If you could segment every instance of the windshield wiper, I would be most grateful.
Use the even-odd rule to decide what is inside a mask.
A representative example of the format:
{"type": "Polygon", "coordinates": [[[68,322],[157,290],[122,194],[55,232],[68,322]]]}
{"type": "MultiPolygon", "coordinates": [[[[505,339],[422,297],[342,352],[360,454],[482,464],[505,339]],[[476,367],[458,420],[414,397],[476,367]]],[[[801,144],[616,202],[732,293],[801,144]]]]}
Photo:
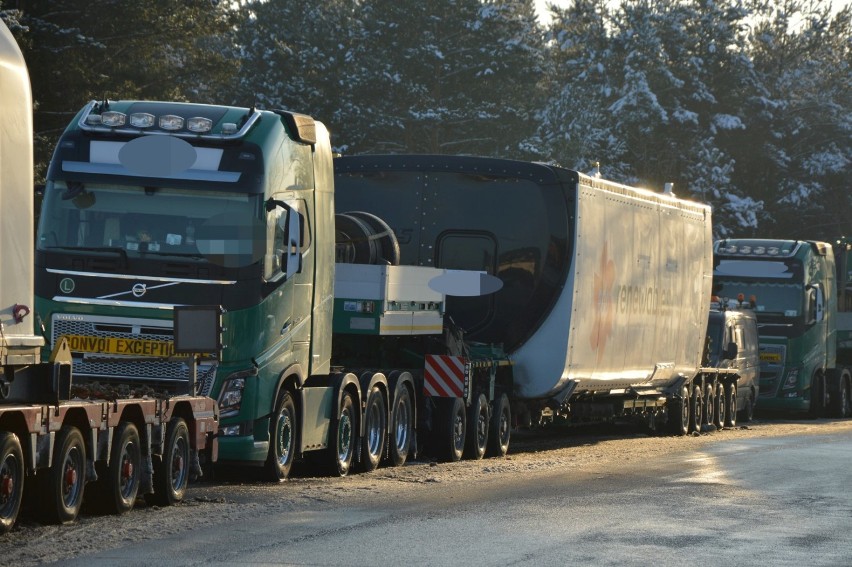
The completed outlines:
{"type": "Polygon", "coordinates": [[[184,252],[156,251],[148,250],[144,253],[149,255],[166,256],[181,257],[197,259],[203,259],[204,255],[198,252],[184,252]]]}
{"type": "Polygon", "coordinates": [[[44,249],[57,250],[63,250],[83,252],[106,252],[118,254],[121,258],[123,263],[123,267],[126,268],[128,264],[128,256],[126,250],[120,247],[98,247],[76,246],[49,246],[44,249]]]}

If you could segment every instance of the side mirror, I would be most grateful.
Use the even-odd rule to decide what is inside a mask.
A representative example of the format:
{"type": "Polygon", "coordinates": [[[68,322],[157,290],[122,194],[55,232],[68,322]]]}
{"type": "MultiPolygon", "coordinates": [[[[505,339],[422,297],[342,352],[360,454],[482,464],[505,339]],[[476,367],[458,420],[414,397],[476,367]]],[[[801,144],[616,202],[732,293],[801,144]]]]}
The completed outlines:
{"type": "Polygon", "coordinates": [[[725,353],[725,359],[733,359],[737,357],[738,353],[738,345],[734,342],[730,342],[727,346],[725,353]]]}

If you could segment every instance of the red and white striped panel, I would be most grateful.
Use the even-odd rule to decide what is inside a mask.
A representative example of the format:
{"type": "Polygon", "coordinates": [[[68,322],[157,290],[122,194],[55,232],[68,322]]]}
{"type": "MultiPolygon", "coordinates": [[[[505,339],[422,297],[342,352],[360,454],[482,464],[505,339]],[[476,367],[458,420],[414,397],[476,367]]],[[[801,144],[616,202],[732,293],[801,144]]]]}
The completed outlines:
{"type": "Polygon", "coordinates": [[[425,375],[424,390],[426,395],[438,397],[463,397],[464,393],[466,361],[463,357],[443,355],[426,355],[425,364],[425,375]]]}

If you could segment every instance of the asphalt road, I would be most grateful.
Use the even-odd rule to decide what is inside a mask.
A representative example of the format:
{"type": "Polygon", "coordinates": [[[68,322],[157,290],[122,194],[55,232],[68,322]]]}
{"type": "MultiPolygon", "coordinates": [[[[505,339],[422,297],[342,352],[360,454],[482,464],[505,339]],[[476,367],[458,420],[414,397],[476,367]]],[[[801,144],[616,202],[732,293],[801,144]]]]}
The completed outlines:
{"type": "Polygon", "coordinates": [[[555,460],[548,450],[531,449],[521,460],[553,460],[554,466],[530,467],[522,473],[501,470],[499,460],[441,465],[415,464],[389,476],[359,475],[346,479],[297,479],[282,486],[255,484],[200,487],[189,507],[168,509],[177,516],[156,514],[167,510],[135,510],[126,518],[97,520],[132,523],[135,513],[146,519],[145,536],[128,530],[123,542],[110,549],[79,553],[56,563],[64,565],[321,565],[325,566],[436,565],[741,565],[852,566],[852,428],[827,426],[824,433],[775,437],[730,436],[718,431],[696,447],[655,449],[658,439],[645,439],[648,449],[620,460],[618,451],[633,447],[629,438],[607,446],[594,439],[562,450],[555,460]],[[150,527],[188,514],[204,516],[195,529],[153,531],[150,527]],[[606,452],[605,458],[566,470],[563,459],[580,450],[606,452]]]}

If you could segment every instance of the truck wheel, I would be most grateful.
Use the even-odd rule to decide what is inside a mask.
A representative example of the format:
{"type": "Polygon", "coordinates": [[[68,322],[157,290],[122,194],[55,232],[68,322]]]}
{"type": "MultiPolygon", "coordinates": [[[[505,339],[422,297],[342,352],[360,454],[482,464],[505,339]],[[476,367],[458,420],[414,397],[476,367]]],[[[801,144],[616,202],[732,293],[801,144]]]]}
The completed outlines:
{"type": "Polygon", "coordinates": [[[0,534],[6,533],[14,526],[20,509],[23,493],[25,473],[22,448],[17,435],[9,432],[1,432],[0,437],[0,534]]]}
{"type": "Polygon", "coordinates": [[[291,469],[296,449],[297,431],[298,424],[296,412],[295,403],[290,392],[285,389],[279,396],[274,418],[271,424],[269,452],[265,466],[266,477],[273,482],[279,482],[287,479],[291,469]]]}
{"type": "Polygon", "coordinates": [[[740,411],[738,415],[740,420],[744,422],[750,422],[754,419],[755,407],[755,395],[753,390],[749,389],[746,398],[746,402],[742,411],[740,411]]]}
{"type": "Polygon", "coordinates": [[[413,437],[413,409],[409,390],[405,384],[399,383],[396,388],[391,418],[392,427],[389,435],[390,451],[390,461],[395,466],[402,466],[406,461],[410,450],[413,437]]]}
{"type": "Polygon", "coordinates": [[[705,383],[704,393],[703,424],[707,426],[713,425],[715,420],[715,388],[712,382],[705,383]]]}
{"type": "Polygon", "coordinates": [[[468,409],[467,420],[469,430],[466,441],[466,457],[477,460],[484,458],[488,441],[489,419],[489,404],[485,394],[480,393],[468,409]]]}
{"type": "Polygon", "coordinates": [[[494,408],[489,426],[489,438],[487,455],[494,457],[504,457],[508,452],[511,433],[511,409],[507,394],[503,393],[495,402],[494,408]]]}
{"type": "Polygon", "coordinates": [[[141,448],[138,430],[132,422],[122,422],[116,429],[110,454],[110,461],[103,484],[103,492],[98,495],[103,497],[104,508],[108,513],[121,514],[128,512],[133,508],[139,489],[141,478],[141,448]]]}
{"type": "Polygon", "coordinates": [[[823,374],[816,372],[812,378],[811,385],[811,393],[810,406],[808,416],[814,419],[824,416],[825,404],[824,398],[825,388],[823,374]]]}
{"type": "Polygon", "coordinates": [[[368,395],[365,414],[365,437],[362,444],[361,459],[361,468],[367,472],[375,470],[378,466],[384,454],[386,440],[388,435],[387,426],[387,413],[384,395],[379,386],[374,386],[368,395]]]}
{"type": "Polygon", "coordinates": [[[682,385],[680,393],[680,398],[670,397],[667,402],[667,421],[669,432],[675,435],[681,436],[685,435],[689,432],[691,420],[689,389],[688,385],[682,385]]]}
{"type": "Polygon", "coordinates": [[[850,411],[849,386],[845,375],[840,375],[837,391],[830,399],[829,416],[836,418],[844,418],[849,417],[850,411]]]}
{"type": "Polygon", "coordinates": [[[735,383],[731,383],[725,386],[725,400],[724,402],[726,407],[725,424],[726,427],[735,427],[737,423],[738,412],[737,407],[737,387],[735,383]]]}
{"type": "Polygon", "coordinates": [[[704,405],[701,385],[695,384],[692,389],[692,394],[690,397],[690,431],[701,432],[702,424],[703,409],[704,405]]]}
{"type": "Polygon", "coordinates": [[[330,438],[330,453],[334,461],[333,473],[342,477],[347,475],[351,467],[355,450],[359,429],[353,399],[350,392],[343,391],[337,415],[333,421],[329,432],[330,438]]]}
{"type": "Polygon", "coordinates": [[[154,494],[145,494],[145,500],[151,505],[168,506],[173,505],[183,500],[189,480],[190,460],[190,446],[189,431],[184,418],[174,417],[168,424],[162,458],[155,466],[153,479],[154,489],[154,494]]]}
{"type": "Polygon", "coordinates": [[[713,400],[714,398],[714,418],[713,423],[719,430],[726,426],[726,416],[727,412],[725,392],[725,387],[720,381],[715,386],[713,400]]]}
{"type": "Polygon", "coordinates": [[[86,475],[86,450],[82,435],[76,427],[65,425],[60,430],[56,438],[53,457],[53,465],[47,470],[41,472],[38,476],[40,498],[39,503],[39,517],[45,523],[66,523],[73,522],[79,513],[83,499],[86,475]]]}
{"type": "Polygon", "coordinates": [[[438,449],[438,458],[445,461],[452,462],[459,461],[462,457],[465,444],[466,432],[466,424],[464,403],[461,398],[438,398],[438,416],[435,434],[435,439],[438,449]]]}

